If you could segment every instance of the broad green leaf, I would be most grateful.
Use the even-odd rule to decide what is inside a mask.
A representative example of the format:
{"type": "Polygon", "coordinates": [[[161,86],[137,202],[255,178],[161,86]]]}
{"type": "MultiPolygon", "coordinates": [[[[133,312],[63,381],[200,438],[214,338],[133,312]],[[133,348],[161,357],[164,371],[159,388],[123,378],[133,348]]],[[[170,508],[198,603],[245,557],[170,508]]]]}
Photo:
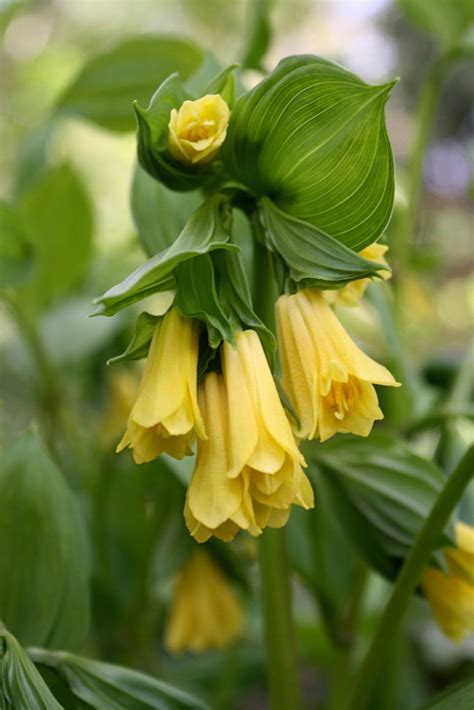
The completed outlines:
{"type": "Polygon", "coordinates": [[[273,72],[249,92],[239,98],[231,116],[227,138],[223,146],[222,157],[231,177],[247,186],[258,196],[269,196],[280,209],[296,218],[312,224],[319,230],[358,251],[375,241],[383,232],[391,216],[394,190],[393,160],[384,120],[384,106],[393,84],[370,86],[338,65],[314,56],[302,55],[284,59],[273,72]]]}
{"type": "MultiPolygon", "coordinates": [[[[333,507],[349,538],[369,564],[390,579],[396,574],[434,503],[444,483],[444,476],[434,464],[411,452],[403,442],[389,435],[372,434],[369,440],[362,439],[346,435],[321,445],[307,444],[306,449],[307,459],[315,464],[312,473],[316,488],[322,482],[333,507]]],[[[447,532],[438,542],[439,547],[449,544],[451,531],[447,532]]]]}
{"type": "Polygon", "coordinates": [[[173,72],[178,72],[183,79],[187,79],[198,69],[204,58],[202,51],[194,44],[188,40],[162,35],[145,35],[140,37],[126,40],[112,49],[91,59],[60,98],[57,109],[61,113],[84,118],[110,130],[119,131],[132,131],[135,127],[132,104],[135,99],[142,104],[147,102],[157,86],[173,72]]]}
{"type": "Polygon", "coordinates": [[[203,710],[208,707],[199,699],[169,684],[136,671],[119,666],[92,660],[67,653],[60,652],[56,653],[46,652],[39,649],[32,649],[31,653],[35,662],[52,666],[67,679],[73,693],[97,710],[145,710],[149,709],[164,710],[203,710]]]}
{"type": "Polygon", "coordinates": [[[176,270],[177,289],[176,304],[181,312],[186,316],[196,318],[204,322],[207,327],[210,348],[217,348],[222,340],[233,341],[234,335],[240,325],[228,303],[222,302],[217,293],[216,276],[213,261],[210,254],[206,254],[187,261],[179,265],[176,270]]]}
{"type": "Polygon", "coordinates": [[[15,710],[66,710],[54,698],[37,669],[24,650],[12,634],[0,626],[0,647],[3,641],[5,646],[4,655],[0,654],[1,687],[7,703],[6,707],[15,710]]]}
{"type": "Polygon", "coordinates": [[[384,267],[362,257],[342,243],[322,232],[309,223],[299,220],[284,213],[266,197],[260,201],[260,214],[268,248],[278,254],[288,269],[290,278],[301,287],[308,286],[325,289],[344,285],[353,280],[373,276],[384,267]]]}
{"type": "Polygon", "coordinates": [[[472,710],[474,707],[474,678],[469,678],[451,686],[428,703],[420,710],[472,710]]]}
{"type": "Polygon", "coordinates": [[[170,190],[153,178],[137,163],[132,184],[131,199],[131,206],[133,218],[143,247],[148,256],[152,256],[170,246],[185,226],[186,222],[202,201],[202,196],[197,192],[177,193],[170,190]]]}
{"type": "Polygon", "coordinates": [[[26,280],[31,273],[32,264],[31,251],[20,216],[14,208],[5,202],[0,201],[0,289],[2,289],[20,284],[26,280]]]}
{"type": "Polygon", "coordinates": [[[67,163],[49,170],[41,178],[24,197],[20,205],[28,238],[32,245],[34,256],[34,270],[28,283],[22,290],[22,298],[27,301],[31,308],[41,308],[78,285],[85,272],[91,252],[92,244],[92,215],[90,202],[79,177],[73,168],[67,163]]]}
{"type": "Polygon", "coordinates": [[[474,5],[471,0],[428,0],[399,0],[400,5],[409,19],[421,28],[434,36],[445,50],[451,49],[461,43],[463,35],[467,32],[474,22],[474,5]]]}
{"type": "Polygon", "coordinates": [[[241,65],[245,68],[260,70],[262,67],[262,60],[266,53],[269,47],[271,38],[271,27],[269,19],[269,14],[272,4],[272,0],[255,0],[250,7],[251,15],[249,25],[249,29],[247,41],[241,65]]]}
{"type": "Polygon", "coordinates": [[[43,448],[36,434],[27,432],[2,453],[2,463],[0,471],[0,499],[2,503],[2,514],[0,518],[0,617],[22,643],[79,649],[83,643],[88,630],[89,616],[88,563],[84,530],[75,501],[64,479],[43,448]]]}
{"type": "Polygon", "coordinates": [[[229,243],[229,234],[226,227],[231,214],[226,198],[216,193],[203,203],[193,214],[176,240],[170,247],[162,251],[141,266],[119,284],[111,288],[94,302],[100,305],[95,314],[110,316],[123,308],[156,292],[175,288],[174,270],[178,264],[216,249],[239,249],[234,245],[229,243]]]}

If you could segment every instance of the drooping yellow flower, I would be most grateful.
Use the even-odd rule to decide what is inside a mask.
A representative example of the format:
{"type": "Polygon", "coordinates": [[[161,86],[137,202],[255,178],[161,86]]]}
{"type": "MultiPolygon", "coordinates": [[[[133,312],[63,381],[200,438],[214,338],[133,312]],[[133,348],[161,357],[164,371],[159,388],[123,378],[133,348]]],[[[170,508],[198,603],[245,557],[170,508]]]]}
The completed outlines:
{"type": "Polygon", "coordinates": [[[133,451],[135,463],[144,463],[152,460],[164,451],[179,460],[192,452],[190,447],[196,435],[201,438],[205,437],[205,430],[197,401],[197,373],[199,332],[197,321],[182,317],[174,306],[157,325],[152,341],[136,401],[130,413],[126,432],[117,448],[118,452],[129,446],[133,451]]]}
{"type": "Polygon", "coordinates": [[[220,95],[207,95],[194,101],[186,100],[178,110],[172,108],[169,124],[169,136],[168,147],[171,154],[175,159],[185,164],[207,163],[214,157],[225,139],[230,115],[230,111],[228,105],[220,95]]]}
{"type": "Polygon", "coordinates": [[[204,550],[197,550],[187,562],[181,571],[177,580],[171,614],[165,632],[165,644],[169,651],[176,654],[188,651],[201,652],[215,648],[220,649],[229,645],[241,636],[243,628],[243,613],[239,601],[227,579],[208,553],[204,550]]]}
{"type": "MultiPolygon", "coordinates": [[[[351,282],[340,289],[328,290],[323,292],[326,299],[331,305],[357,306],[359,303],[367,287],[372,279],[370,278],[363,278],[351,282]]],[[[389,266],[384,256],[388,249],[388,246],[382,244],[374,243],[360,251],[359,255],[371,261],[387,266],[389,266]]],[[[381,270],[377,273],[384,280],[390,279],[392,273],[388,270],[381,270]]]]}
{"type": "Polygon", "coordinates": [[[374,421],[383,418],[373,384],[399,386],[389,371],[362,352],[345,331],[322,294],[314,289],[305,289],[293,295],[282,295],[276,303],[277,329],[283,385],[300,421],[300,426],[294,428],[298,438],[327,440],[337,432],[352,433],[366,437],[370,432],[374,421]]]}
{"type": "Polygon", "coordinates": [[[312,488],[302,469],[305,462],[297,447],[291,428],[280,401],[270,369],[257,333],[248,329],[237,334],[235,347],[229,343],[223,344],[222,355],[223,376],[213,373],[207,375],[199,390],[199,402],[209,439],[199,442],[197,461],[186,499],[185,517],[188,528],[198,542],[203,542],[213,535],[226,541],[231,540],[241,528],[257,536],[265,526],[282,527],[288,519],[291,505],[297,504],[310,509],[314,504],[312,488]]]}
{"type": "Polygon", "coordinates": [[[454,641],[460,641],[466,636],[474,633],[474,528],[459,522],[456,527],[457,548],[446,548],[443,552],[448,568],[447,574],[438,569],[428,568],[424,571],[421,582],[422,589],[431,606],[436,621],[444,633],[454,641]]]}

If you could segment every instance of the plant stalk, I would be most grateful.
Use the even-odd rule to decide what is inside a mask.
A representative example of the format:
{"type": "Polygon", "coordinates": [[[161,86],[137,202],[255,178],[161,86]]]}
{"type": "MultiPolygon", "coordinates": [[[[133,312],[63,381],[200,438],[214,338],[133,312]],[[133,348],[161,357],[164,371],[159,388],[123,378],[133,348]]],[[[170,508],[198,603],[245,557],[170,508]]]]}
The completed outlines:
{"type": "MultiPolygon", "coordinates": [[[[302,707],[291,605],[291,595],[284,529],[274,529],[266,528],[259,540],[259,563],[260,567],[264,616],[267,676],[270,696],[270,706],[272,710],[298,710],[302,707]]],[[[276,295],[276,287],[271,260],[271,255],[259,239],[260,235],[255,235],[254,243],[255,251],[253,282],[253,298],[256,312],[269,328],[274,329],[274,306],[276,295]]]]}
{"type": "Polygon", "coordinates": [[[422,528],[408,556],[398,577],[391,596],[379,621],[378,627],[368,652],[357,674],[352,692],[346,705],[346,710],[365,710],[368,706],[375,681],[379,676],[383,664],[387,656],[387,651],[406,611],[411,597],[433,550],[452,512],[473,476],[474,466],[474,446],[471,446],[448,479],[422,528]]]}

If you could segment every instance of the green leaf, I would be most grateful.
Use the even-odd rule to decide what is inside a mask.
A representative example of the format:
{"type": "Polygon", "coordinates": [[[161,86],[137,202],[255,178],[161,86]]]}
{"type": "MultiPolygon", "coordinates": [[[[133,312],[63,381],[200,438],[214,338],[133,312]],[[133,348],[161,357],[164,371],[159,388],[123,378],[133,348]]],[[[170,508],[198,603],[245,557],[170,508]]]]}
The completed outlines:
{"type": "MultiPolygon", "coordinates": [[[[403,442],[391,436],[382,434],[372,434],[369,440],[346,435],[321,445],[308,444],[306,450],[308,459],[314,463],[313,477],[317,488],[321,482],[336,514],[343,523],[348,537],[368,563],[388,578],[393,578],[406,556],[443,486],[444,476],[434,464],[411,452],[403,442]]],[[[449,544],[450,538],[445,534],[438,542],[439,547],[449,544]]]]}
{"type": "Polygon", "coordinates": [[[371,87],[338,65],[314,56],[303,55],[284,59],[273,72],[249,92],[239,98],[231,116],[227,138],[223,146],[222,159],[232,177],[247,186],[258,196],[269,196],[278,207],[292,216],[312,224],[320,231],[357,250],[372,243],[382,234],[391,216],[394,191],[393,159],[384,121],[384,106],[393,84],[371,87]]]}
{"type": "Polygon", "coordinates": [[[178,193],[168,189],[158,181],[154,179],[137,163],[134,174],[131,195],[131,206],[133,218],[143,247],[148,256],[152,256],[170,246],[184,227],[189,218],[202,202],[202,197],[199,192],[178,193]]]}
{"type": "Polygon", "coordinates": [[[251,15],[249,26],[249,34],[241,65],[245,68],[260,70],[262,67],[262,60],[266,53],[269,47],[271,38],[271,27],[269,19],[269,12],[272,4],[272,0],[255,0],[250,7],[251,15]]]}
{"type": "Polygon", "coordinates": [[[31,251],[20,216],[14,208],[5,202],[0,201],[0,289],[18,285],[25,281],[31,273],[32,260],[31,251]]]}
{"type": "Polygon", "coordinates": [[[226,223],[230,218],[229,204],[224,196],[215,194],[203,203],[190,218],[179,236],[173,244],[146,262],[120,283],[109,290],[94,302],[100,305],[95,314],[110,316],[123,308],[156,292],[175,288],[174,271],[178,264],[216,249],[239,250],[236,246],[229,243],[229,234],[226,228],[226,223]]]}
{"type": "Polygon", "coordinates": [[[213,262],[209,253],[181,263],[176,269],[177,291],[175,303],[183,314],[189,317],[197,318],[205,323],[208,331],[209,345],[214,349],[218,347],[222,339],[233,341],[234,335],[239,325],[238,320],[234,318],[231,310],[226,308],[226,304],[221,302],[216,289],[216,276],[213,262]]]}
{"type": "Polygon", "coordinates": [[[92,215],[90,202],[79,177],[74,169],[67,163],[50,170],[42,176],[25,196],[20,205],[27,235],[33,247],[35,269],[27,284],[22,290],[22,296],[32,308],[39,308],[48,304],[56,298],[63,295],[79,284],[85,272],[92,249],[92,215]]]}
{"type": "Polygon", "coordinates": [[[0,626],[0,644],[3,640],[5,647],[5,652],[0,658],[1,684],[4,697],[9,704],[5,706],[17,710],[64,710],[63,706],[56,701],[39,673],[25,651],[12,634],[0,626]]]}
{"type": "Polygon", "coordinates": [[[114,357],[108,360],[107,365],[125,361],[141,359],[146,357],[155,331],[156,325],[160,318],[152,315],[146,312],[142,312],[138,317],[136,322],[134,335],[126,350],[120,355],[114,357]]]}
{"type": "Polygon", "coordinates": [[[36,662],[52,666],[66,678],[73,693],[97,710],[145,710],[149,709],[164,710],[204,710],[208,707],[199,699],[169,684],[136,671],[119,666],[92,660],[62,652],[55,653],[45,652],[39,649],[32,649],[31,654],[36,662]]]}
{"type": "Polygon", "coordinates": [[[61,113],[84,118],[110,130],[119,131],[132,131],[135,127],[132,104],[135,99],[141,103],[146,103],[157,86],[173,72],[178,72],[183,79],[189,78],[202,62],[204,57],[201,49],[188,40],[162,35],[146,35],[124,41],[110,50],[91,59],[85,66],[60,98],[57,109],[61,113]]]}
{"type": "Polygon", "coordinates": [[[432,700],[427,704],[423,706],[422,710],[454,710],[471,710],[474,706],[474,679],[470,678],[451,686],[432,700]]]}
{"type": "Polygon", "coordinates": [[[2,514],[0,518],[0,617],[22,643],[79,649],[89,629],[88,560],[84,530],[75,501],[61,474],[48,456],[35,433],[27,432],[2,454],[2,465],[0,473],[0,499],[2,503],[2,514]]]}
{"type": "Polygon", "coordinates": [[[267,198],[260,200],[260,216],[264,229],[267,246],[281,257],[288,268],[291,279],[302,287],[308,286],[325,289],[341,286],[353,280],[376,275],[383,266],[363,258],[342,243],[322,232],[309,223],[299,220],[284,213],[267,198]]]}
{"type": "Polygon", "coordinates": [[[427,2],[423,0],[399,0],[400,5],[408,18],[421,28],[434,36],[445,50],[452,48],[462,42],[462,36],[465,35],[474,21],[474,6],[471,0],[434,0],[427,2]]]}
{"type": "Polygon", "coordinates": [[[227,104],[232,108],[235,102],[235,87],[234,70],[239,66],[236,64],[232,64],[221,71],[211,80],[202,93],[202,95],[216,94],[220,94],[227,104]]]}

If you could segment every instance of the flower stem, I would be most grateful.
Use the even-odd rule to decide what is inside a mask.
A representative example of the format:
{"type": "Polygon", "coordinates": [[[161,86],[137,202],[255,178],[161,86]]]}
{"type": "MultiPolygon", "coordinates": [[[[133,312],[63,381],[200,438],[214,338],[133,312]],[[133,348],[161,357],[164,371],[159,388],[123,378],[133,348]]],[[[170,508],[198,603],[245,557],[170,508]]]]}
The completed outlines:
{"type": "Polygon", "coordinates": [[[346,705],[346,710],[364,710],[368,705],[374,684],[386,659],[387,651],[401,622],[411,597],[418,583],[423,570],[452,512],[473,475],[474,465],[474,446],[471,446],[447,481],[423,526],[405,562],[396,582],[391,596],[379,621],[378,627],[368,652],[358,672],[352,692],[346,705]]]}
{"type": "Polygon", "coordinates": [[[267,652],[267,672],[272,710],[298,710],[302,705],[299,685],[296,653],[291,608],[291,595],[289,583],[289,574],[285,542],[284,529],[274,529],[266,528],[259,541],[259,558],[262,587],[262,596],[264,611],[266,654],[267,652]]]}
{"type": "MultiPolygon", "coordinates": [[[[272,710],[298,710],[302,707],[291,606],[291,595],[284,529],[272,529],[266,528],[259,540],[259,557],[264,615],[267,675],[270,695],[270,706],[272,710]]],[[[276,295],[276,287],[271,260],[271,256],[256,234],[254,229],[255,237],[254,241],[255,253],[253,281],[253,299],[256,312],[269,328],[274,329],[274,306],[276,295]]]]}

